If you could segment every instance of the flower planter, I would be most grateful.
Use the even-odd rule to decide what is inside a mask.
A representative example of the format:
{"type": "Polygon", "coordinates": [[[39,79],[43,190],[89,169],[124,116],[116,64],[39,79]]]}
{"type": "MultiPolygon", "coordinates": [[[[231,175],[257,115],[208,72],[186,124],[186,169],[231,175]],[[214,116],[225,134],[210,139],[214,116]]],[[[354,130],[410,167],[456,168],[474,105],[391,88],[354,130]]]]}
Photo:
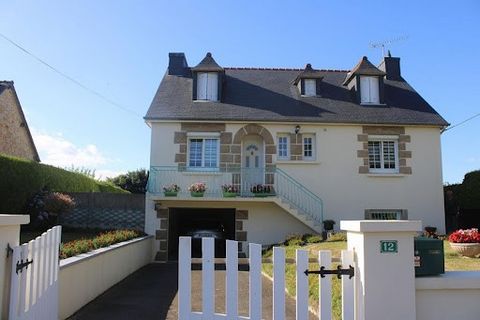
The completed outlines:
{"type": "Polygon", "coordinates": [[[176,197],[178,193],[179,192],[169,191],[165,191],[164,194],[165,197],[176,197]]]}
{"type": "Polygon", "coordinates": [[[191,196],[194,197],[202,197],[204,196],[204,192],[191,192],[191,196]]]}
{"type": "Polygon", "coordinates": [[[274,194],[266,193],[254,193],[254,197],[262,198],[272,196],[274,196],[274,194]]]}
{"type": "Polygon", "coordinates": [[[235,198],[237,195],[237,193],[233,192],[223,192],[223,197],[226,198],[235,198]]]}
{"type": "Polygon", "coordinates": [[[450,244],[451,248],[459,254],[468,257],[472,258],[479,254],[480,254],[480,243],[456,243],[450,242],[450,244]]]}

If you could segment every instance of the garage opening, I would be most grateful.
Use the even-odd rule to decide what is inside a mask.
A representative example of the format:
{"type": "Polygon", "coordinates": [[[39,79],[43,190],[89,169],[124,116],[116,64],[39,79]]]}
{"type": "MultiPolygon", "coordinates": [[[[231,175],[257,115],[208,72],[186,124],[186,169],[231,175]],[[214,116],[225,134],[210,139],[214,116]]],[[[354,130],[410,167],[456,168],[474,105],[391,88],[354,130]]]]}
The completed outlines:
{"type": "Polygon", "coordinates": [[[201,257],[201,237],[213,237],[215,240],[215,257],[225,257],[225,250],[226,244],[225,240],[235,240],[235,209],[228,208],[224,209],[214,208],[169,208],[169,245],[168,260],[178,260],[178,236],[188,236],[192,237],[192,257],[201,257]]]}

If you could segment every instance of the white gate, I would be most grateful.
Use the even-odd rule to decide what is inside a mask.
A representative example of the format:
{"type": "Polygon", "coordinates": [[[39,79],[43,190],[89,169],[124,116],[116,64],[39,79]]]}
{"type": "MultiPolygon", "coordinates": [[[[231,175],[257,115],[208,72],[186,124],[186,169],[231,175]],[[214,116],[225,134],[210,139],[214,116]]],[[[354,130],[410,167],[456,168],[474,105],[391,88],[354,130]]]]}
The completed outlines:
{"type": "MultiPolygon", "coordinates": [[[[214,238],[202,238],[202,312],[191,312],[191,237],[179,237],[178,308],[178,320],[197,319],[241,319],[260,320],[262,316],[262,258],[261,245],[249,243],[249,317],[238,316],[238,246],[237,241],[226,240],[226,281],[225,314],[215,313],[214,242],[214,238]]],[[[344,269],[329,270],[332,262],[330,251],[319,251],[318,262],[318,270],[309,271],[309,259],[307,250],[296,250],[296,320],[307,320],[309,313],[308,277],[310,273],[319,278],[319,320],[331,320],[332,314],[332,308],[331,273],[353,274],[354,268],[353,251],[342,250],[341,265],[348,267],[344,269]]],[[[285,248],[275,247],[273,251],[273,308],[272,312],[274,320],[285,320],[285,248]]],[[[354,320],[354,279],[350,276],[342,276],[342,320],[354,320]]]]}
{"type": "Polygon", "coordinates": [[[58,319],[58,285],[59,259],[59,246],[61,238],[61,226],[56,226],[34,239],[27,243],[13,248],[12,255],[11,289],[10,293],[9,320],[23,319],[28,319],[51,320],[58,319]]]}

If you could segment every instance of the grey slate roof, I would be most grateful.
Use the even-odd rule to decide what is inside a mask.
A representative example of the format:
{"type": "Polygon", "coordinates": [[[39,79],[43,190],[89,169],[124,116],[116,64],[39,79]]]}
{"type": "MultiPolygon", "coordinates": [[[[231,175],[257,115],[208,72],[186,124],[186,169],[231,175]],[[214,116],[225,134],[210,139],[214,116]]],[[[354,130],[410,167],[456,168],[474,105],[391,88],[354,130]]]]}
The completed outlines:
{"type": "Polygon", "coordinates": [[[219,71],[223,71],[224,69],[220,66],[217,63],[213,58],[210,52],[208,52],[203,60],[196,66],[192,68],[192,71],[205,71],[212,72],[219,71]]]}
{"type": "Polygon", "coordinates": [[[445,126],[449,124],[403,79],[396,81],[385,79],[385,105],[375,106],[367,106],[356,103],[355,96],[343,83],[347,76],[348,71],[334,70],[319,70],[318,74],[323,77],[320,86],[319,97],[302,97],[293,82],[304,69],[225,68],[225,74],[221,102],[192,101],[192,89],[193,81],[190,76],[165,75],[162,80],[145,118],[147,120],[199,120],[203,121],[216,120],[229,121],[298,122],[337,123],[425,125],[445,126]]]}

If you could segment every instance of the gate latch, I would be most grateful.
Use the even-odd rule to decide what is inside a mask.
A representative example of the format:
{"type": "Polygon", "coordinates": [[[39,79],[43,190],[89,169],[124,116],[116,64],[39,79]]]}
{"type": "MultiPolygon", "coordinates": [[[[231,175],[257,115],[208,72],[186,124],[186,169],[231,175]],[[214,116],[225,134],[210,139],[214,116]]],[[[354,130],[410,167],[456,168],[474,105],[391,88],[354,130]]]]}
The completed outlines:
{"type": "Polygon", "coordinates": [[[16,266],[16,273],[18,274],[19,270],[21,273],[23,270],[23,268],[28,269],[28,265],[32,264],[33,262],[33,260],[30,260],[26,259],[24,263],[23,259],[19,261],[17,261],[16,266]]]}
{"type": "Polygon", "coordinates": [[[354,275],[354,269],[355,268],[350,265],[349,264],[349,268],[343,270],[341,265],[338,265],[337,268],[338,269],[328,270],[323,266],[321,266],[320,270],[316,271],[309,271],[308,269],[304,272],[307,276],[310,274],[319,274],[323,278],[328,274],[334,274],[338,276],[336,277],[340,280],[342,275],[348,275],[350,280],[354,275]]]}

